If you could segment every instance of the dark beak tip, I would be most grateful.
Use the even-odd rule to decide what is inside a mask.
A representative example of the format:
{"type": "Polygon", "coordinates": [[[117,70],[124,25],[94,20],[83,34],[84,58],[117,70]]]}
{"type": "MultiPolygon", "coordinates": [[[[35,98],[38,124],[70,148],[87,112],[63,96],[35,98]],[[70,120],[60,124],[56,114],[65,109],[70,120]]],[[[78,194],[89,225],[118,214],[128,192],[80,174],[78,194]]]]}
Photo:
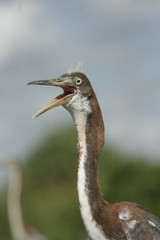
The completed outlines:
{"type": "Polygon", "coordinates": [[[28,82],[30,83],[27,83],[27,86],[32,84],[32,82],[28,82]]]}
{"type": "Polygon", "coordinates": [[[26,84],[29,85],[47,85],[44,83],[49,81],[47,80],[48,81],[45,80],[35,80],[37,81],[32,81],[26,84]]]}

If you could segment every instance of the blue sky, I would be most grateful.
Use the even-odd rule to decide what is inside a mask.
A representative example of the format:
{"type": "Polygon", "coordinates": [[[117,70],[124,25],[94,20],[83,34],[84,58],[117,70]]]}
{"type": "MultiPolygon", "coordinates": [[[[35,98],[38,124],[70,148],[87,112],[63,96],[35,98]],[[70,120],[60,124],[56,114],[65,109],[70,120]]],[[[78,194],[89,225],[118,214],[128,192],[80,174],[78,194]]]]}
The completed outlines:
{"type": "Polygon", "coordinates": [[[84,62],[85,73],[91,81],[100,103],[103,113],[106,131],[106,143],[128,153],[140,154],[154,158],[160,157],[160,40],[160,2],[156,0],[84,0],[80,1],[68,0],[43,1],[39,0],[17,0],[13,1],[0,1],[0,70],[1,76],[0,85],[0,160],[10,156],[17,156],[21,158],[31,150],[34,144],[38,143],[50,130],[72,123],[70,116],[63,108],[58,108],[45,114],[36,120],[31,119],[33,114],[59,93],[59,89],[36,86],[27,86],[27,82],[39,79],[46,79],[59,76],[67,71],[71,64],[76,64],[80,61],[84,62]]]}

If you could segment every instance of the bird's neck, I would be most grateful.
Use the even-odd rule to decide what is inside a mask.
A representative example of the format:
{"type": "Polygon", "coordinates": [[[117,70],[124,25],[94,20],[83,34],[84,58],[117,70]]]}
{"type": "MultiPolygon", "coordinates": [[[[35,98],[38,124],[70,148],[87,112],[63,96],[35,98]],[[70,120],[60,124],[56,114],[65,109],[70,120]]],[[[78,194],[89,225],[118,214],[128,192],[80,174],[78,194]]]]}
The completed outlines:
{"type": "Polygon", "coordinates": [[[101,240],[105,239],[102,232],[101,227],[97,227],[98,220],[96,218],[101,214],[103,214],[103,208],[104,202],[99,189],[97,178],[97,171],[98,157],[104,143],[104,126],[101,111],[96,98],[95,94],[92,94],[90,101],[86,98],[85,105],[82,109],[78,109],[73,116],[75,124],[77,129],[78,137],[78,150],[79,154],[78,177],[78,191],[80,208],[83,219],[87,230],[92,240],[93,239],[101,239],[101,240]]]}
{"type": "Polygon", "coordinates": [[[22,216],[20,198],[21,194],[21,190],[22,178],[20,170],[18,168],[16,169],[10,169],[9,172],[9,177],[8,196],[7,200],[8,206],[8,212],[9,222],[12,234],[14,238],[14,239],[19,240],[25,239],[26,234],[22,216]]]}
{"type": "Polygon", "coordinates": [[[91,113],[82,117],[80,122],[79,125],[77,124],[78,139],[79,153],[79,168],[82,164],[85,176],[86,182],[86,186],[88,193],[90,204],[91,206],[94,202],[94,209],[96,203],[98,209],[99,205],[99,200],[101,203],[101,196],[98,184],[97,171],[98,159],[99,155],[104,143],[104,126],[101,111],[97,101],[96,97],[95,95],[91,102],[90,103],[91,113]]]}

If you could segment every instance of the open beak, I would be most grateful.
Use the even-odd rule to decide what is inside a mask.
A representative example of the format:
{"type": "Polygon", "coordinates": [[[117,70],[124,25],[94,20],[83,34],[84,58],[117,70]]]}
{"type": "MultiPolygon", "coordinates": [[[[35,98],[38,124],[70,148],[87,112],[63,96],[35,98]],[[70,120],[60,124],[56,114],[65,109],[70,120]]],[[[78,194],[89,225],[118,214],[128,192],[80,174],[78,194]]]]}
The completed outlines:
{"type": "Polygon", "coordinates": [[[27,84],[30,85],[32,84],[39,85],[56,86],[61,87],[63,89],[64,93],[58,96],[51,101],[33,116],[32,118],[35,118],[47,111],[60,105],[62,105],[68,102],[71,96],[73,96],[75,93],[75,89],[69,78],[60,77],[60,78],[53,79],[47,80],[42,80],[30,82],[27,84]]]}

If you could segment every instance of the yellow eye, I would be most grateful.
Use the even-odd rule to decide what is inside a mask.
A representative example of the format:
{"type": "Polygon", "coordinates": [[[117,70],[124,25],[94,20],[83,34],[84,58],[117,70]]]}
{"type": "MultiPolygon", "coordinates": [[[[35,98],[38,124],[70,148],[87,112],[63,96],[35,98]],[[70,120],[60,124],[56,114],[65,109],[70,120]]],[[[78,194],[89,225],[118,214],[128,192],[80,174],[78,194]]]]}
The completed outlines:
{"type": "Polygon", "coordinates": [[[79,78],[76,79],[76,84],[79,85],[81,84],[82,80],[79,78]]]}

